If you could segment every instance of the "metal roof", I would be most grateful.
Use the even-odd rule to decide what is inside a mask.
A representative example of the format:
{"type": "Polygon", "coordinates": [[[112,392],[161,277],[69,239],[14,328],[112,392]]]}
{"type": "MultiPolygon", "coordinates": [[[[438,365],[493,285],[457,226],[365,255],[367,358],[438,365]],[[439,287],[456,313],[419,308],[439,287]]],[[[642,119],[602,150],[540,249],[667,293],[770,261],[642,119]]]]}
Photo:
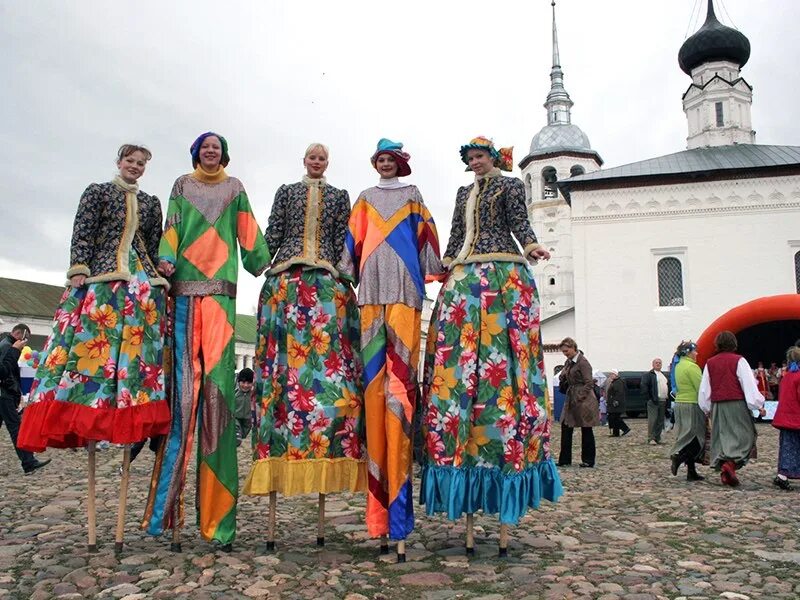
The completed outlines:
{"type": "Polygon", "coordinates": [[[559,182],[560,187],[571,188],[573,184],[578,184],[619,179],[721,172],[733,170],[749,170],[785,166],[800,165],[800,146],[761,145],[751,144],[737,144],[724,146],[697,148],[629,164],[572,177],[559,182]]]}
{"type": "Polygon", "coordinates": [[[29,317],[53,318],[55,312],[64,290],[64,286],[57,286],[21,280],[5,278],[0,278],[0,314],[29,317]]]}

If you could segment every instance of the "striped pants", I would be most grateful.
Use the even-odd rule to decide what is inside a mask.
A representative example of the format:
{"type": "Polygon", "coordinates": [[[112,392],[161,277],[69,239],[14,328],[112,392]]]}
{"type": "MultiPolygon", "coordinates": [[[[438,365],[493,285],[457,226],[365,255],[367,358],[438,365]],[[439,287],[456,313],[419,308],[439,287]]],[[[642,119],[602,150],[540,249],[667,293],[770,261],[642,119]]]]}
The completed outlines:
{"type": "Polygon", "coordinates": [[[418,393],[417,370],[420,347],[421,311],[403,304],[365,305],[361,307],[361,336],[364,365],[368,479],[368,491],[366,521],[369,535],[375,537],[388,534],[391,539],[404,540],[414,527],[413,502],[411,483],[413,440],[413,415],[418,393]]]}
{"type": "Polygon", "coordinates": [[[174,325],[171,341],[174,363],[168,377],[171,408],[171,426],[156,458],[143,525],[151,535],[160,535],[164,530],[183,525],[183,494],[195,431],[199,430],[198,441],[196,506],[200,531],[203,538],[226,544],[234,541],[236,530],[236,508],[238,493],[238,472],[236,450],[236,435],[234,387],[235,353],[234,347],[235,299],[225,296],[180,296],[175,298],[174,325]]]}

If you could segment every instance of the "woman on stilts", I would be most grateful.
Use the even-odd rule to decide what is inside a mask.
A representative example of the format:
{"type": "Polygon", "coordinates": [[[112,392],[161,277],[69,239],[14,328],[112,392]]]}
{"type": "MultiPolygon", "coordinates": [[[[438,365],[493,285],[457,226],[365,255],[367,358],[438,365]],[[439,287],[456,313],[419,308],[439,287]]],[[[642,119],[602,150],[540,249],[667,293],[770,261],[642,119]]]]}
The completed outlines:
{"type": "Polygon", "coordinates": [[[765,413],[764,406],[765,399],[759,391],[752,371],[745,358],[735,353],[737,342],[735,335],[729,331],[722,331],[714,338],[715,355],[708,359],[702,374],[698,397],[699,406],[706,414],[711,414],[711,466],[719,471],[722,484],[732,487],[738,486],[740,482],[736,471],[746,465],[757,440],[752,411],[757,410],[762,417],[765,413]]]}
{"type": "Polygon", "coordinates": [[[335,265],[342,255],[350,208],[348,192],[329,185],[324,176],[329,163],[328,147],[318,143],[309,145],[302,161],[307,172],[299,182],[280,186],[276,194],[265,236],[274,257],[259,298],[256,361],[256,424],[253,463],[243,490],[246,495],[270,495],[267,550],[275,548],[276,495],[319,493],[318,545],[324,545],[325,495],[342,491],[365,492],[367,479],[364,442],[364,418],[360,360],[358,310],[352,288],[341,277],[335,265]]]}
{"type": "Polygon", "coordinates": [[[417,187],[398,179],[411,174],[409,154],[403,151],[403,144],[383,138],[379,141],[370,161],[380,177],[377,185],[362,192],[352,209],[342,271],[358,283],[358,301],[361,312],[361,341],[363,350],[368,470],[369,475],[366,520],[369,536],[381,538],[381,553],[388,553],[387,537],[397,542],[397,561],[405,561],[405,540],[414,528],[413,501],[411,484],[413,447],[412,426],[418,386],[417,374],[421,339],[421,312],[425,295],[425,283],[439,276],[442,270],[435,224],[417,187]]]}
{"type": "Polygon", "coordinates": [[[49,447],[64,448],[87,447],[89,463],[88,484],[89,551],[96,551],[95,474],[96,442],[103,440],[125,445],[115,550],[122,551],[130,453],[130,445],[168,431],[170,416],[165,396],[162,363],[167,281],[157,273],[158,246],[162,231],[162,214],[159,199],[140,190],[137,183],[152,155],[145,147],[125,143],[117,153],[118,174],[108,183],[92,184],[83,192],[74,222],[70,256],[69,282],[56,312],[52,333],[48,337],[30,394],[31,403],[24,412],[18,443],[21,448],[37,452],[49,447]]]}
{"type": "Polygon", "coordinates": [[[697,345],[692,342],[682,342],[677,349],[678,361],[673,368],[675,381],[673,389],[675,391],[674,402],[676,439],[671,452],[671,472],[673,476],[677,475],[680,465],[687,464],[687,481],[700,481],[706,479],[697,473],[695,464],[702,461],[705,452],[706,430],[706,418],[698,403],[698,395],[702,377],[702,373],[697,363],[697,345]]]}
{"type": "Polygon", "coordinates": [[[424,385],[424,424],[426,440],[426,461],[422,473],[421,501],[429,514],[444,512],[452,521],[467,513],[467,554],[474,554],[473,512],[500,515],[500,556],[507,555],[508,531],[529,508],[537,508],[542,498],[555,502],[562,493],[560,478],[550,453],[551,404],[548,396],[539,330],[539,305],[535,282],[527,262],[550,258],[547,250],[539,245],[529,224],[523,182],[500,174],[512,169],[511,149],[497,150],[489,139],[478,137],[461,147],[461,159],[475,174],[475,182],[458,190],[449,242],[443,260],[448,271],[432,314],[426,357],[424,385]],[[524,247],[522,253],[511,235],[524,247]]]}
{"type": "Polygon", "coordinates": [[[172,550],[180,552],[180,531],[183,521],[183,494],[196,426],[199,420],[196,506],[201,537],[218,542],[224,551],[230,551],[236,534],[236,507],[238,495],[238,470],[236,456],[236,427],[234,389],[235,355],[234,349],[235,303],[240,251],[245,270],[258,277],[269,264],[269,251],[253,214],[242,182],[224,172],[229,160],[228,146],[224,137],[210,131],[199,136],[189,149],[195,171],[177,178],[170,197],[165,228],[159,249],[159,269],[171,278],[174,311],[172,315],[170,342],[174,364],[170,374],[171,426],[156,458],[143,525],[151,535],[159,535],[167,528],[173,528],[172,550]]]}

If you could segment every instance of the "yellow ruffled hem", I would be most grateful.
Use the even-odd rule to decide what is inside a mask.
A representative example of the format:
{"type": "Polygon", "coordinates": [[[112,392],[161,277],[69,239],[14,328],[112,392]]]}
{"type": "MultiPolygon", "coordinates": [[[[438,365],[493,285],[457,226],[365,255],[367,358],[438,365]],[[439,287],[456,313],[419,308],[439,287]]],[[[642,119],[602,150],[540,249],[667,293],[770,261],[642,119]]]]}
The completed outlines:
{"type": "Polygon", "coordinates": [[[257,460],[252,466],[243,489],[243,494],[252,496],[266,495],[274,491],[286,496],[313,493],[326,494],[345,491],[354,492],[367,492],[367,470],[365,461],[348,458],[325,459],[288,460],[283,457],[257,460]]]}

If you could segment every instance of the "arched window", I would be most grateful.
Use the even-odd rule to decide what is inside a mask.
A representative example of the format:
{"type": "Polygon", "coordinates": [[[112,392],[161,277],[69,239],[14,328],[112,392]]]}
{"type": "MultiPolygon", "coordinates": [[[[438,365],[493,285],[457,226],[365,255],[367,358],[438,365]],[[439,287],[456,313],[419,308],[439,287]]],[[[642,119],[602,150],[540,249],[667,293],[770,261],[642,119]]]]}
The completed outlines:
{"type": "Polygon", "coordinates": [[[680,260],[674,257],[666,257],[659,260],[657,264],[659,300],[659,306],[684,306],[684,301],[682,267],[680,260]]]}
{"type": "Polygon", "coordinates": [[[550,277],[549,280],[549,284],[550,286],[554,286],[556,283],[555,277],[550,277]]]}
{"type": "Polygon", "coordinates": [[[794,255],[795,271],[796,287],[797,293],[800,293],[800,250],[794,255]]]}
{"type": "Polygon", "coordinates": [[[573,165],[570,170],[571,177],[572,176],[576,176],[581,175],[585,173],[585,170],[583,166],[579,165],[573,165]]]}
{"type": "Polygon", "coordinates": [[[555,167],[549,166],[543,169],[541,174],[542,176],[542,199],[552,199],[557,198],[558,194],[556,185],[557,179],[557,173],[555,167]]]}

